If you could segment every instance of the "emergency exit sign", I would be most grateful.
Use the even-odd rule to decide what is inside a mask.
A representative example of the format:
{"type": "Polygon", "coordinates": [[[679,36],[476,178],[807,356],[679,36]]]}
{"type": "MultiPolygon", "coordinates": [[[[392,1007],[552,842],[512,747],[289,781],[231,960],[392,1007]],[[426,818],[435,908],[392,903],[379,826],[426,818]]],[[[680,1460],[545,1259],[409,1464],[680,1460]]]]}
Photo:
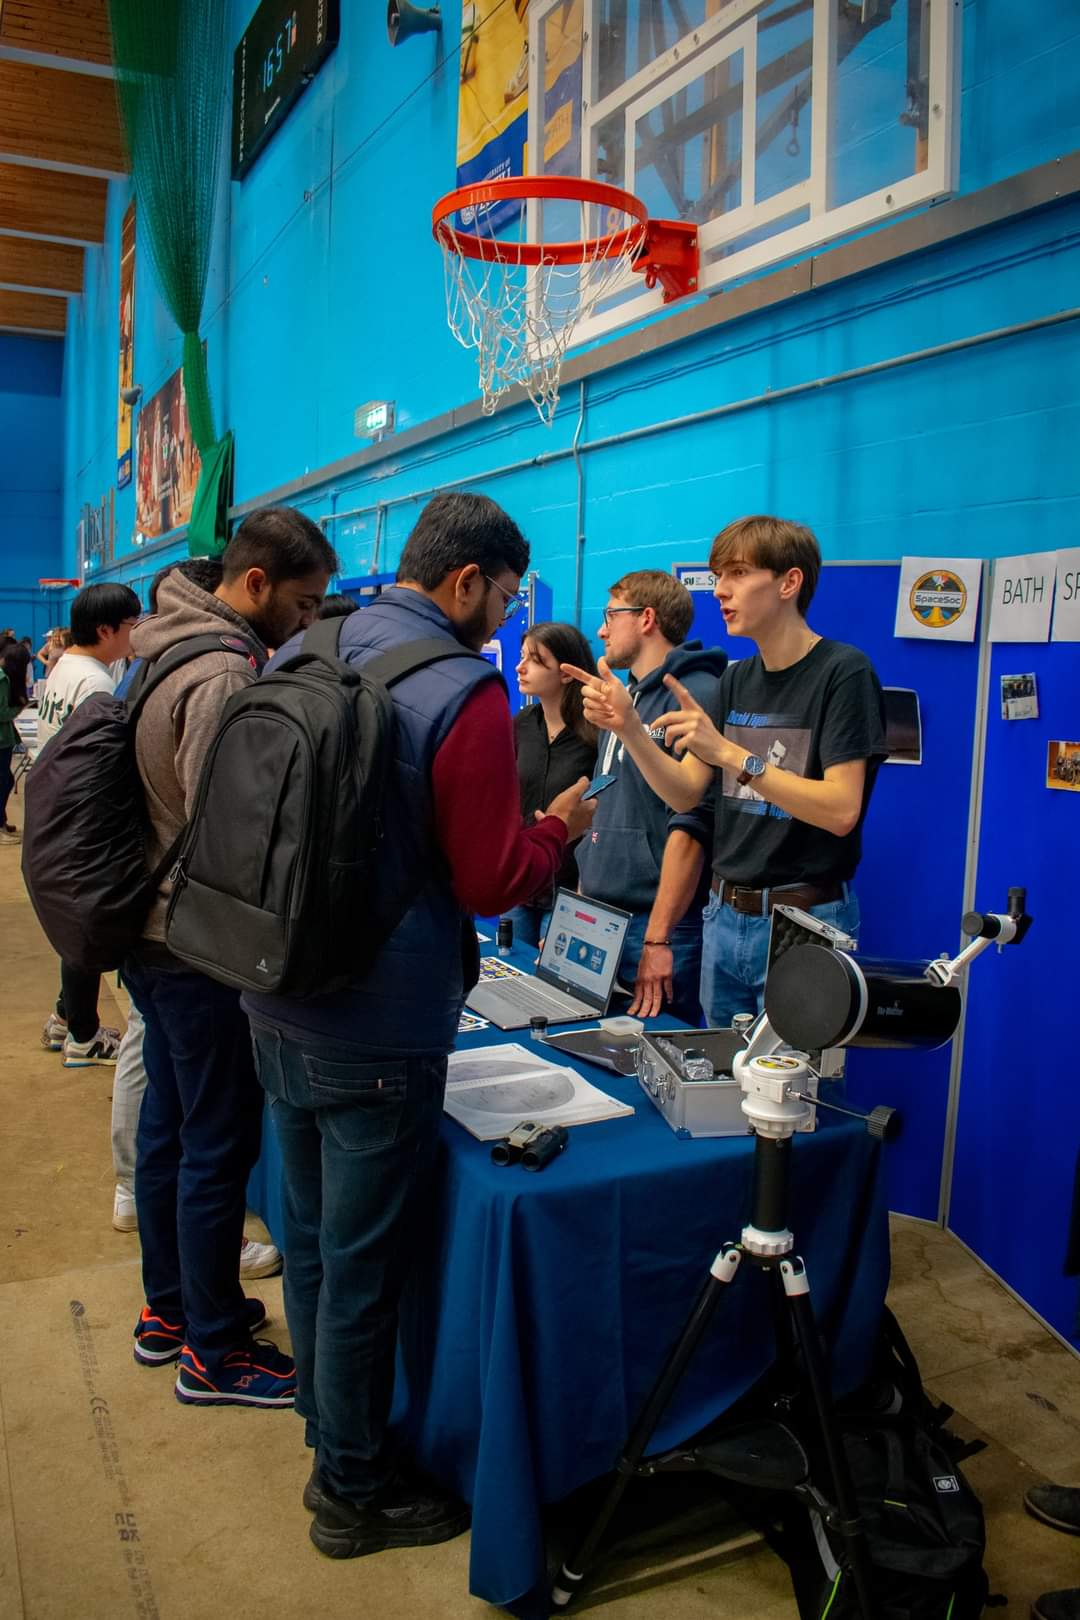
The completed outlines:
{"type": "Polygon", "coordinates": [[[394,430],[394,403],[389,401],[372,401],[357,408],[354,415],[354,436],[360,438],[380,438],[394,430]]]}

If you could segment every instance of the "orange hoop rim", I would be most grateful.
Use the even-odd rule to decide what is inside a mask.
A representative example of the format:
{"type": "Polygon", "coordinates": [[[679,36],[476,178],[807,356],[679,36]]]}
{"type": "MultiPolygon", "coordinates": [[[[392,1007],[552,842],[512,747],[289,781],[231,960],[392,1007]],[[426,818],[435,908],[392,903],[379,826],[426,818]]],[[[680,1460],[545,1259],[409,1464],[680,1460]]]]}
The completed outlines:
{"type": "Polygon", "coordinates": [[[610,184],[574,177],[550,176],[521,176],[470,184],[449,192],[436,203],[432,216],[432,234],[441,247],[460,256],[486,262],[530,267],[579,264],[586,260],[617,258],[644,245],[649,225],[648,209],[634,194],[610,184]],[[584,240],[544,243],[500,241],[458,229],[447,222],[452,215],[470,206],[476,208],[505,201],[547,199],[588,203],[615,208],[630,216],[634,223],[619,230],[584,240]]]}

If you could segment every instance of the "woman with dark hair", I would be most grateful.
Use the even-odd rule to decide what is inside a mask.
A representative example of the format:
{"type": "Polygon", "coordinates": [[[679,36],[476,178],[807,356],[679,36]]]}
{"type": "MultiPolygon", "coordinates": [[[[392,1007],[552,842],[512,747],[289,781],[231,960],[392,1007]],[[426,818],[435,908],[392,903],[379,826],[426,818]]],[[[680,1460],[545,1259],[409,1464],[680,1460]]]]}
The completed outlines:
{"type": "MultiPolygon", "coordinates": [[[[544,811],[556,796],[583,776],[593,777],[597,752],[597,732],[584,718],[581,686],[562,674],[560,664],[586,660],[582,667],[595,669],[593,654],[585,637],[575,626],[560,622],[545,622],[530,627],[523,638],[521,658],[516,670],[521,696],[534,700],[515,715],[514,728],[523,822],[532,824],[536,811],[544,811]]],[[[550,911],[555,887],[577,888],[579,874],[570,846],[554,885],[507,914],[513,922],[515,939],[534,946],[539,943],[544,917],[550,911]]]]}

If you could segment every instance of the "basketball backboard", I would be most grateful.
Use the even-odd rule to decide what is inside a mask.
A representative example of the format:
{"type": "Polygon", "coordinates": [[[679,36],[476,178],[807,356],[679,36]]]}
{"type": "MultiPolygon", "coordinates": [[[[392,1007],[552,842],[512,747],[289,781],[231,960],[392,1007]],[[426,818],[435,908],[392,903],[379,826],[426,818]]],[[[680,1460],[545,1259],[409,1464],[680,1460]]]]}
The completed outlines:
{"type": "MultiPolygon", "coordinates": [[[[526,170],[531,175],[585,176],[636,192],[654,217],[691,221],[699,226],[702,292],[710,290],[942,196],[955,184],[959,10],[958,0],[529,0],[529,74],[526,170]]],[[[660,308],[661,297],[628,272],[574,335],[577,343],[660,308]]],[[[576,204],[529,202],[529,239],[558,239],[607,229],[604,219],[583,222],[576,204]]]]}

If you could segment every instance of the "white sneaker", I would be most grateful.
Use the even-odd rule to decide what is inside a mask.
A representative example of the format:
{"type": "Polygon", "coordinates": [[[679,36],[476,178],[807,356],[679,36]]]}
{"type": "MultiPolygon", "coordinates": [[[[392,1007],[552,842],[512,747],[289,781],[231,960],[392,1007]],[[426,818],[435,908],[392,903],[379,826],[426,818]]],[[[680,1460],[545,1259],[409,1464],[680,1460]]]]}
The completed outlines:
{"type": "Polygon", "coordinates": [[[261,1244],[244,1236],[241,1246],[239,1270],[241,1279],[254,1279],[272,1276],[281,1271],[283,1264],[281,1253],[273,1244],[261,1244]]]}
{"type": "Polygon", "coordinates": [[[101,1027],[91,1039],[82,1043],[76,1042],[68,1032],[63,1043],[63,1067],[80,1067],[96,1065],[116,1065],[121,1037],[119,1030],[101,1027]]]}
{"type": "Polygon", "coordinates": [[[68,1031],[68,1024],[53,1011],[48,1017],[43,1027],[41,1038],[41,1044],[46,1050],[55,1051],[62,1050],[68,1031]]]}
{"type": "Polygon", "coordinates": [[[21,834],[16,827],[5,828],[0,829],[0,846],[18,846],[21,842],[21,834]]]}
{"type": "Polygon", "coordinates": [[[137,1230],[138,1223],[134,1195],[117,1184],[115,1189],[112,1225],[117,1231],[128,1232],[137,1230]]]}

